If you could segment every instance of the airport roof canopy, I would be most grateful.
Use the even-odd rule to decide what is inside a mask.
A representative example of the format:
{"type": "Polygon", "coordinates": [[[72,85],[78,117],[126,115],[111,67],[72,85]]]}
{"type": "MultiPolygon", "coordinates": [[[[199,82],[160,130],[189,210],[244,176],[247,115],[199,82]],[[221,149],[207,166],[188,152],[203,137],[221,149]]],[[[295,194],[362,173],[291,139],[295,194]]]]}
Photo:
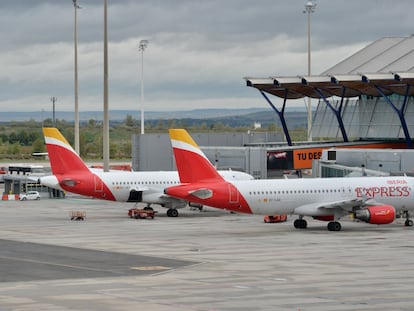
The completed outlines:
{"type": "Polygon", "coordinates": [[[396,94],[404,96],[407,95],[414,96],[414,72],[400,72],[398,73],[373,73],[353,74],[331,75],[284,77],[254,78],[245,78],[247,85],[278,97],[289,99],[296,99],[306,97],[321,98],[321,94],[326,98],[337,96],[349,98],[364,95],[377,97],[382,96],[381,92],[386,95],[396,94]]]}
{"type": "Polygon", "coordinates": [[[249,86],[278,97],[289,99],[296,99],[306,97],[316,98],[337,96],[344,97],[356,97],[361,95],[378,96],[394,94],[405,95],[414,95],[414,36],[408,37],[386,37],[376,41],[319,75],[309,76],[297,76],[285,77],[273,76],[265,78],[258,78],[248,77],[244,78],[249,86]]]}
{"type": "Polygon", "coordinates": [[[385,97],[387,101],[398,114],[407,143],[410,148],[414,148],[403,112],[407,103],[407,98],[414,95],[414,35],[409,37],[385,37],[374,42],[319,75],[305,76],[272,76],[264,78],[258,78],[248,77],[244,78],[248,86],[258,89],[279,116],[288,144],[292,145],[284,116],[284,112],[287,99],[297,99],[306,97],[322,99],[334,113],[337,119],[344,141],[348,141],[347,135],[342,118],[342,100],[338,107],[333,106],[327,99],[336,96],[346,98],[358,97],[362,95],[377,97],[385,97]],[[392,94],[397,94],[405,97],[402,108],[396,107],[387,96],[392,94]],[[271,94],[284,99],[282,110],[277,109],[265,93],[271,94]]]}

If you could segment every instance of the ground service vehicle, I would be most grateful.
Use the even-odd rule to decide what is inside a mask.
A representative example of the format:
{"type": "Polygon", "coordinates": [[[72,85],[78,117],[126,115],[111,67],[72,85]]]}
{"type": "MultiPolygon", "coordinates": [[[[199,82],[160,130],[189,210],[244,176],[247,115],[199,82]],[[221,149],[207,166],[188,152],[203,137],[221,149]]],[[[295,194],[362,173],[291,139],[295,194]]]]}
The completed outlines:
{"type": "Polygon", "coordinates": [[[40,195],[38,191],[28,191],[27,193],[22,194],[21,193],[19,198],[21,201],[32,200],[40,200],[40,195]]]}

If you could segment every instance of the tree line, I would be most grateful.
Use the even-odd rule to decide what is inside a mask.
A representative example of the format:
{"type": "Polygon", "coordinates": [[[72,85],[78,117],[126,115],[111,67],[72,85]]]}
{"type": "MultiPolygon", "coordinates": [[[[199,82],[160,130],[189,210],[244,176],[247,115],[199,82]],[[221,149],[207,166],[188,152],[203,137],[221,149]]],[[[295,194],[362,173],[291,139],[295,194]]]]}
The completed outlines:
{"type": "MultiPolygon", "coordinates": [[[[32,120],[21,122],[13,121],[0,125],[0,159],[21,159],[32,158],[32,153],[45,152],[46,150],[42,131],[42,127],[57,127],[72,146],[74,145],[74,127],[73,122],[69,122],[57,119],[54,123],[52,119],[46,119],[41,122],[32,120]]],[[[223,120],[205,119],[170,119],[166,120],[148,120],[145,124],[145,129],[146,133],[165,133],[170,128],[185,128],[190,131],[197,132],[215,131],[219,132],[246,131],[252,129],[251,124],[234,123],[223,120]]],[[[140,133],[140,123],[130,115],[127,115],[123,121],[110,121],[110,155],[111,159],[130,159],[132,153],[131,140],[132,135],[140,133]]],[[[102,159],[102,122],[92,119],[80,123],[80,154],[82,158],[89,159],[102,159]]],[[[282,131],[275,123],[270,123],[267,127],[257,130],[260,131],[282,131]]],[[[306,137],[306,130],[299,129],[296,133],[294,139],[300,140],[306,137]]]]}

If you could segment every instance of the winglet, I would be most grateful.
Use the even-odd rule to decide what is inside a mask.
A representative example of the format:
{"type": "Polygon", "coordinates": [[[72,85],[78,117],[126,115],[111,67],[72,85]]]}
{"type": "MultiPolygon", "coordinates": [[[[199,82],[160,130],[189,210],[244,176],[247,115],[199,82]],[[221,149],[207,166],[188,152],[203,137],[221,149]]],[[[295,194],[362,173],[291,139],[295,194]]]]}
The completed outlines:
{"type": "Polygon", "coordinates": [[[177,168],[181,183],[192,183],[209,180],[222,181],[224,180],[217,171],[215,167],[213,166],[205,155],[185,129],[170,129],[169,132],[175,158],[177,168]]]}
{"type": "Polygon", "coordinates": [[[66,174],[74,172],[89,171],[89,169],[77,154],[57,128],[43,128],[43,132],[48,153],[50,161],[51,168],[54,175],[59,174],[66,174]]]}

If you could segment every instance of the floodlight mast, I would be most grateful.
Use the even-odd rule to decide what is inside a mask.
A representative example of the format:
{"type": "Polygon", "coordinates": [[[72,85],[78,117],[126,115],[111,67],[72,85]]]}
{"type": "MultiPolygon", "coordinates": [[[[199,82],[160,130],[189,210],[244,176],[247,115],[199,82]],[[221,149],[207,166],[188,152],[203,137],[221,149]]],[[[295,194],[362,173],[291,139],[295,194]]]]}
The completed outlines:
{"type": "Polygon", "coordinates": [[[139,50],[141,53],[141,134],[144,134],[145,132],[144,119],[144,50],[147,48],[149,41],[144,39],[139,42],[139,50]]]}
{"type": "Polygon", "coordinates": [[[103,161],[104,171],[107,172],[109,171],[110,150],[109,145],[109,115],[108,92],[108,42],[107,19],[107,12],[108,0],[104,0],[104,105],[103,128],[103,161]]]}
{"type": "MultiPolygon", "coordinates": [[[[305,4],[305,9],[302,13],[307,13],[307,35],[308,43],[307,41],[308,55],[308,76],[312,75],[311,74],[311,21],[310,17],[311,13],[314,13],[316,8],[316,4],[313,0],[308,0],[305,4]]],[[[311,99],[312,98],[308,97],[308,108],[307,106],[308,114],[308,141],[312,141],[312,110],[311,99]]]]}
{"type": "Polygon", "coordinates": [[[52,103],[52,116],[53,126],[56,127],[55,109],[55,104],[57,101],[57,97],[53,96],[50,99],[52,103]]]}

